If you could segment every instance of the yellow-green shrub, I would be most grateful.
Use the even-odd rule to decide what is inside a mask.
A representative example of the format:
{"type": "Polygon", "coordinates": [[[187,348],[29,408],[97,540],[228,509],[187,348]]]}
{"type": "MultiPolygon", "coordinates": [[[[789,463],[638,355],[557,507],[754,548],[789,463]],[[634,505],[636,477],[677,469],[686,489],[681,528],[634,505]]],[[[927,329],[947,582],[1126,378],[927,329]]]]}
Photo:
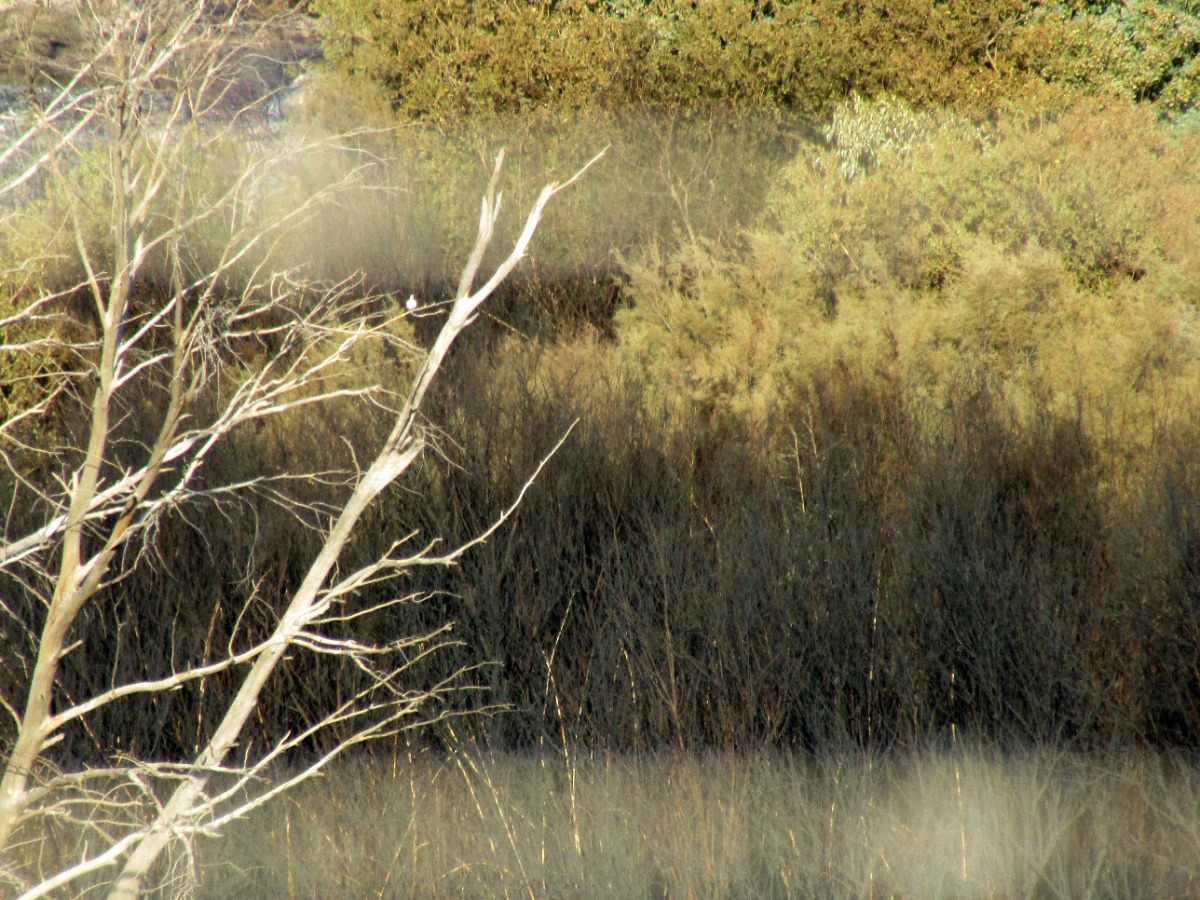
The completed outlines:
{"type": "Polygon", "coordinates": [[[787,107],[817,113],[854,90],[869,94],[888,91],[922,104],[948,103],[970,109],[988,108],[1006,96],[1019,95],[1037,80],[1025,67],[1000,67],[992,57],[1002,52],[1030,5],[1023,0],[984,4],[911,0],[849,4],[835,1],[764,3],[754,0],[715,0],[699,3],[665,0],[643,3],[531,3],[395,0],[319,0],[328,57],[340,68],[385,83],[397,108],[407,115],[444,119],[489,112],[618,108],[631,105],[787,107]]]}
{"type": "Polygon", "coordinates": [[[536,104],[569,108],[587,108],[627,95],[630,76],[638,71],[638,42],[628,36],[634,24],[594,13],[584,3],[506,3],[499,0],[477,3],[466,0],[437,0],[431,3],[408,0],[320,0],[313,6],[323,19],[326,56],[345,69],[387,85],[397,108],[408,114],[450,119],[466,113],[517,111],[536,104]]]}
{"type": "Polygon", "coordinates": [[[382,84],[403,115],[445,120],[503,111],[546,117],[567,110],[613,109],[635,105],[768,107],[821,115],[846,96],[891,94],[916,105],[982,112],[1029,102],[1057,107],[1075,91],[1151,102],[1175,117],[1195,107],[1200,59],[1200,15],[1190,0],[1159,0],[1137,4],[1094,2],[1048,5],[1026,0],[981,3],[964,0],[868,0],[851,4],[836,0],[710,0],[700,3],[683,0],[532,2],[445,0],[318,0],[328,57],[339,68],[382,84]]]}
{"type": "Polygon", "coordinates": [[[870,377],[899,379],[915,390],[943,395],[953,373],[985,367],[1018,394],[1039,383],[1058,396],[1118,397],[1144,409],[1164,380],[1180,392],[1194,388],[1200,378],[1200,338],[1193,325],[1200,296],[1200,274],[1192,248],[1200,239],[1200,176],[1195,169],[1197,137],[1169,138],[1144,108],[1085,104],[1059,116],[1034,121],[1009,117],[985,135],[970,129],[935,129],[906,144],[904,153],[882,153],[871,172],[848,178],[836,149],[803,151],[773,187],[761,225],[736,246],[711,249],[692,243],[669,255],[655,250],[629,265],[628,306],[617,315],[621,346],[665,393],[762,419],[777,399],[801,389],[813,375],[844,366],[870,377]]]}
{"type": "Polygon", "coordinates": [[[1200,100],[1200,7],[1189,0],[1159,0],[1155,2],[1080,2],[1039,6],[1032,9],[1025,24],[1012,43],[1012,59],[1040,74],[1048,82],[1132,100],[1153,102],[1160,111],[1171,117],[1186,116],[1200,100]]]}

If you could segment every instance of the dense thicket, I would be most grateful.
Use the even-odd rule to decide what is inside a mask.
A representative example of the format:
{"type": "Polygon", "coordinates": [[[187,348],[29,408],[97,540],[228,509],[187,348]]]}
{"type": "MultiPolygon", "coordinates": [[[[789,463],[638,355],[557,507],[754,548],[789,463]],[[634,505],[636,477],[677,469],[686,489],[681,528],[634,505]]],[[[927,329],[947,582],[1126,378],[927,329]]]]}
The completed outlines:
{"type": "Polygon", "coordinates": [[[339,68],[379,83],[391,103],[405,115],[447,120],[505,110],[532,115],[644,105],[679,106],[731,105],[825,113],[849,93],[890,94],[913,104],[978,112],[1029,99],[1045,101],[1072,88],[1158,103],[1165,112],[1183,114],[1197,101],[1200,52],[1200,10],[1189,0],[1159,0],[1151,3],[1089,2],[1046,4],[1032,0],[869,0],[849,4],[840,0],[709,0],[689,3],[678,0],[510,2],[506,0],[316,0],[313,7],[321,14],[328,56],[339,68]]]}
{"type": "MultiPolygon", "coordinates": [[[[377,551],[381,536],[412,527],[456,541],[471,536],[511,500],[533,465],[577,416],[581,422],[513,523],[453,570],[427,573],[390,591],[430,590],[433,598],[357,624],[360,638],[404,634],[452,620],[462,645],[412,672],[414,687],[464,664],[487,663],[476,676],[486,693],[461,697],[462,707],[507,702],[514,711],[467,725],[497,747],[527,747],[564,738],[604,748],[777,746],[828,751],[854,746],[917,746],[956,733],[1010,742],[1103,746],[1131,743],[1192,746],[1200,712],[1200,690],[1193,676],[1200,633],[1196,535],[1200,500],[1200,415],[1192,405],[1152,434],[1134,472],[1089,422],[1086,409],[1018,411],[986,373],[954,382],[954,403],[945,407],[905,393],[896,382],[833,372],[815,380],[809,398],[780,405],[768,426],[655,415],[633,379],[602,344],[584,343],[461,361],[456,384],[439,397],[436,413],[454,439],[409,490],[394,492],[359,537],[363,559],[377,551]]],[[[159,556],[118,585],[87,623],[99,637],[86,658],[64,659],[68,691],[78,694],[223,644],[237,621],[251,636],[268,628],[314,535],[290,516],[260,504],[246,526],[232,526],[228,514],[204,507],[166,525],[156,540],[159,556]]],[[[92,716],[69,750],[87,756],[119,720],[142,753],[187,755],[223,694],[219,679],[202,692],[187,689],[92,716]]],[[[320,705],[355,688],[356,673],[319,658],[286,670],[262,706],[260,737],[301,726],[320,705]]],[[[327,459],[336,435],[366,441],[372,428],[361,420],[308,420],[249,438],[221,462],[220,474],[235,474],[252,459],[327,459]]],[[[6,652],[19,672],[22,640],[8,634],[6,652]]]]}

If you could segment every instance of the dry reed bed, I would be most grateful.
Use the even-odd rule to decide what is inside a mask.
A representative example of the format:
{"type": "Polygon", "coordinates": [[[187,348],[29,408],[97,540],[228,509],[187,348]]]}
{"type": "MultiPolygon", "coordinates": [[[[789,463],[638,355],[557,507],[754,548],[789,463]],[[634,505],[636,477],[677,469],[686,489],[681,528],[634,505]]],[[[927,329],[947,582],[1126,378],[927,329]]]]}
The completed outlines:
{"type": "Polygon", "coordinates": [[[957,749],[949,752],[825,758],[709,755],[455,756],[363,760],[347,765],[243,824],[203,852],[201,897],[919,897],[923,898],[1020,897],[1194,897],[1200,882],[1200,769],[1175,757],[1089,757],[1040,752],[1006,755],[957,749]]]}

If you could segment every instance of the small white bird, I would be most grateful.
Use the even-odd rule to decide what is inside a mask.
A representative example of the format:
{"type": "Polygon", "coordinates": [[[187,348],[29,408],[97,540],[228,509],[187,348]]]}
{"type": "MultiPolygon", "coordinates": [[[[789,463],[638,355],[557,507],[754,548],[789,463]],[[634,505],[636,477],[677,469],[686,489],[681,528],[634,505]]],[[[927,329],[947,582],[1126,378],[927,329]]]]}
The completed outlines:
{"type": "Polygon", "coordinates": [[[419,306],[419,302],[414,293],[409,295],[411,296],[406,300],[405,305],[406,309],[410,311],[415,310],[419,306]]]}

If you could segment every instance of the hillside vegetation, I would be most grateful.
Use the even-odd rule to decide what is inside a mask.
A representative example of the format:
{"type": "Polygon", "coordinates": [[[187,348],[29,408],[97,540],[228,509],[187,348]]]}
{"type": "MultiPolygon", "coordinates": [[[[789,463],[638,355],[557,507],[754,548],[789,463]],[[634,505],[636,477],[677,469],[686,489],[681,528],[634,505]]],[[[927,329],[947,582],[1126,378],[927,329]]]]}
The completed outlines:
{"type": "Polygon", "coordinates": [[[1138,4],[1084,0],[1060,4],[1013,0],[986,3],[963,0],[778,0],[608,0],[518,3],[507,0],[315,0],[314,9],[322,16],[328,58],[341,69],[372,80],[403,115],[444,120],[510,110],[536,115],[572,110],[623,109],[631,105],[763,107],[826,115],[847,94],[890,94],[911,104],[985,113],[1001,105],[1051,101],[1080,90],[1148,102],[1171,114],[1184,114],[1197,100],[1200,47],[1200,10],[1190,0],[1163,0],[1138,4]]]}
{"type": "MultiPolygon", "coordinates": [[[[326,54],[286,129],[293,135],[372,125],[353,140],[376,161],[351,207],[330,205],[268,261],[332,281],[361,269],[365,284],[393,296],[443,297],[469,246],[488,149],[510,146],[508,202],[520,208],[548,172],[564,173],[608,144],[610,155],[547,216],[521,277],[499,296],[427,411],[446,437],[407,490],[390,492],[354,552],[372,559],[382,535],[411,527],[458,542],[486,527],[575,418],[578,424],[512,523],[453,568],[413,575],[436,598],[375,615],[367,631],[408,635],[453,619],[460,644],[410,670],[414,686],[472,664],[483,693],[459,696],[464,708],[501,702],[514,710],[466,726],[497,750],[571,741],[610,748],[916,747],[954,732],[1018,744],[1195,746],[1200,727],[1200,146],[1200,7],[1188,0],[1143,3],[897,2],[314,0],[326,54]]],[[[64,659],[65,678],[78,693],[242,629],[262,635],[298,576],[293,559],[316,538],[283,509],[254,497],[245,523],[203,506],[161,524],[155,564],[130,569],[93,613],[99,639],[88,657],[64,659]],[[188,602],[198,589],[221,597],[215,620],[188,602]]],[[[379,439],[381,424],[345,406],[245,432],[213,459],[214,477],[234,482],[257,461],[331,469],[379,439]]],[[[63,198],[32,192],[0,231],[0,307],[29,290],[65,291],[73,328],[89,328],[57,227],[63,198]]],[[[96,756],[112,715],[137,724],[141,753],[186,756],[225,693],[219,676],[205,692],[186,689],[104,710],[67,738],[63,753],[96,756]]],[[[264,735],[302,728],[319,695],[350,695],[362,676],[318,659],[278,679],[261,708],[264,735]]],[[[10,418],[35,401],[39,372],[71,362],[33,353],[4,361],[3,415],[10,418]]],[[[408,370],[385,351],[357,358],[343,375],[403,390],[408,370]]],[[[298,157],[279,204],[339,175],[329,160],[298,157]]],[[[2,493],[22,498],[21,479],[53,478],[53,466],[13,450],[2,493]]],[[[228,158],[198,165],[194,191],[217,191],[246,149],[231,144],[228,158]]],[[[78,195],[104,200],[100,162],[85,153],[78,162],[78,195]]],[[[61,397],[50,428],[70,432],[87,398],[61,397]]],[[[256,362],[251,346],[209,389],[248,378],[256,362]]],[[[28,660],[28,635],[0,631],[5,659],[28,660]]],[[[38,601],[9,580],[3,595],[34,609],[38,601]]],[[[332,488],[314,483],[294,489],[316,503],[332,488]]],[[[427,337],[420,318],[405,338],[427,337]]]]}

